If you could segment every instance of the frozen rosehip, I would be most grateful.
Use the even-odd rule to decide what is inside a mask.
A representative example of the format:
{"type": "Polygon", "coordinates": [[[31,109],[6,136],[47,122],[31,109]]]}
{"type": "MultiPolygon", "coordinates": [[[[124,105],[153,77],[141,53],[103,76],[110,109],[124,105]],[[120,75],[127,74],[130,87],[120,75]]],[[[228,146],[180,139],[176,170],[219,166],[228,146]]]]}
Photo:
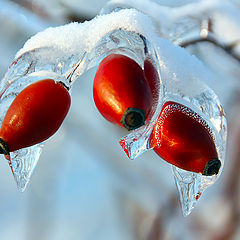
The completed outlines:
{"type": "Polygon", "coordinates": [[[156,124],[152,133],[152,139],[154,150],[162,159],[182,169],[189,171],[200,173],[204,175],[210,176],[218,173],[221,166],[220,160],[218,160],[218,155],[211,131],[205,120],[195,112],[189,108],[176,102],[166,102],[163,107],[156,124]]]}
{"type": "Polygon", "coordinates": [[[0,129],[0,153],[7,155],[11,152],[23,148],[28,147],[41,142],[47,139],[55,133],[61,125],[70,108],[71,98],[66,88],[61,83],[57,83],[51,79],[44,79],[28,86],[19,93],[10,106],[5,116],[0,129]]]}
{"type": "Polygon", "coordinates": [[[101,114],[109,121],[113,123],[124,127],[129,130],[133,130],[145,124],[145,120],[149,113],[152,106],[152,96],[150,88],[145,78],[142,68],[132,59],[126,56],[118,54],[111,54],[102,60],[98,67],[93,84],[93,95],[95,104],[101,114]]]}

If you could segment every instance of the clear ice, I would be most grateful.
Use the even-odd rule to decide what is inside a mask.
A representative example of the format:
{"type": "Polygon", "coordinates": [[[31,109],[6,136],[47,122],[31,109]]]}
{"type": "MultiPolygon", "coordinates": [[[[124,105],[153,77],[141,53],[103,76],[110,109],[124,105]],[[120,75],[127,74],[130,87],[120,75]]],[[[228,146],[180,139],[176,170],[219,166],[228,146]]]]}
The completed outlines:
{"type": "MultiPolygon", "coordinates": [[[[111,1],[109,6],[102,10],[102,14],[87,23],[73,23],[59,27],[46,29],[31,38],[17,54],[15,59],[0,83],[0,103],[2,107],[0,111],[0,122],[14,98],[22,89],[33,82],[45,78],[51,78],[65,83],[70,89],[74,86],[74,82],[79,76],[92,67],[97,65],[104,57],[112,53],[119,53],[124,54],[134,59],[143,67],[145,58],[151,59],[156,69],[159,79],[159,93],[154,105],[145,125],[138,129],[133,131],[119,141],[129,158],[134,159],[146,151],[152,149],[150,135],[163,104],[169,100],[174,100],[191,108],[204,118],[212,130],[215,139],[220,161],[224,161],[226,138],[226,121],[222,107],[216,95],[205,83],[210,79],[211,75],[199,60],[168,40],[160,38],[161,34],[170,40],[177,39],[180,30],[176,29],[177,33],[170,29],[175,23],[171,20],[171,26],[167,26],[164,33],[157,29],[158,23],[155,18],[146,15],[135,9],[123,9],[115,4],[111,9],[111,1]],[[168,34],[172,33],[172,37],[168,34]]],[[[204,189],[215,182],[218,176],[210,177],[205,177],[199,174],[189,172],[173,167],[173,172],[180,196],[184,216],[188,215],[204,189]]],[[[40,156],[43,143],[11,153],[11,168],[18,187],[22,192],[26,187],[40,156]]],[[[198,26],[195,22],[190,28],[198,26]]],[[[165,16],[169,13],[165,10],[165,16]]]]}

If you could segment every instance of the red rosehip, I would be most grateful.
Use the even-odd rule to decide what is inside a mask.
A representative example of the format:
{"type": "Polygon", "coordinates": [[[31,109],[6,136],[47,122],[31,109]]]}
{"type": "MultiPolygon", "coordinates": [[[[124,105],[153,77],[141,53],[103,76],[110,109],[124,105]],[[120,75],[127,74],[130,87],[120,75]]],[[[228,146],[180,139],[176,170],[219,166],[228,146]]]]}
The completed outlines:
{"type": "Polygon", "coordinates": [[[210,176],[218,173],[221,166],[220,160],[218,160],[218,155],[211,131],[205,120],[195,112],[189,108],[176,102],[166,102],[163,107],[159,116],[156,124],[152,133],[152,139],[154,147],[154,151],[164,160],[180,168],[188,171],[200,173],[204,175],[210,176]]]}
{"type": "Polygon", "coordinates": [[[104,118],[113,123],[124,127],[129,130],[133,130],[145,124],[145,120],[149,113],[152,106],[152,96],[150,88],[145,78],[142,68],[132,59],[126,56],[118,54],[111,54],[102,60],[98,67],[93,84],[93,97],[97,108],[104,118]]]}
{"type": "Polygon", "coordinates": [[[0,153],[7,155],[11,152],[23,148],[28,147],[41,142],[47,139],[55,133],[61,125],[70,107],[71,99],[69,94],[65,87],[61,83],[57,83],[51,79],[44,79],[28,86],[19,93],[10,106],[2,123],[0,130],[0,153]]]}

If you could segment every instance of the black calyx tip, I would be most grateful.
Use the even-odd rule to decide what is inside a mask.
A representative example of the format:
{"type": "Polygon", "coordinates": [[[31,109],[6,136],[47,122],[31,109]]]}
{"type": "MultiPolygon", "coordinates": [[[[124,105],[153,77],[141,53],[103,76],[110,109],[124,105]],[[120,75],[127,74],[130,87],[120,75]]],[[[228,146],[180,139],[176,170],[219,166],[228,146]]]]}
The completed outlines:
{"type": "Polygon", "coordinates": [[[56,83],[61,84],[63,86],[65,86],[63,87],[69,91],[70,89],[65,83],[61,81],[57,81],[56,83]]]}
{"type": "Polygon", "coordinates": [[[144,110],[136,108],[127,108],[124,113],[120,121],[127,130],[132,130],[136,129],[145,124],[145,114],[144,110]]]}
{"type": "Polygon", "coordinates": [[[0,154],[9,155],[10,153],[9,148],[5,141],[3,141],[0,137],[0,154]]]}
{"type": "Polygon", "coordinates": [[[206,164],[202,174],[208,176],[217,175],[221,166],[221,161],[218,159],[213,159],[209,161],[208,160],[207,164],[206,164]]]}

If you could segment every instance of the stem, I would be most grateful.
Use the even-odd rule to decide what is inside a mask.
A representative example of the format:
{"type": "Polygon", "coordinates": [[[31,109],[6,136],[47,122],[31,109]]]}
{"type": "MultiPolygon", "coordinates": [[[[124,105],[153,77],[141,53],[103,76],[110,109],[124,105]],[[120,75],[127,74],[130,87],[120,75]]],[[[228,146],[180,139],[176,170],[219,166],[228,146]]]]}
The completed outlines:
{"type": "Polygon", "coordinates": [[[180,46],[185,48],[189,46],[189,45],[193,45],[198,43],[201,42],[207,42],[211,43],[225,51],[225,52],[231,56],[240,63],[240,56],[236,54],[233,50],[236,45],[239,44],[240,40],[240,39],[229,44],[224,44],[222,43],[212,36],[209,35],[204,38],[198,37],[194,39],[188,40],[184,42],[180,43],[180,46]]]}

